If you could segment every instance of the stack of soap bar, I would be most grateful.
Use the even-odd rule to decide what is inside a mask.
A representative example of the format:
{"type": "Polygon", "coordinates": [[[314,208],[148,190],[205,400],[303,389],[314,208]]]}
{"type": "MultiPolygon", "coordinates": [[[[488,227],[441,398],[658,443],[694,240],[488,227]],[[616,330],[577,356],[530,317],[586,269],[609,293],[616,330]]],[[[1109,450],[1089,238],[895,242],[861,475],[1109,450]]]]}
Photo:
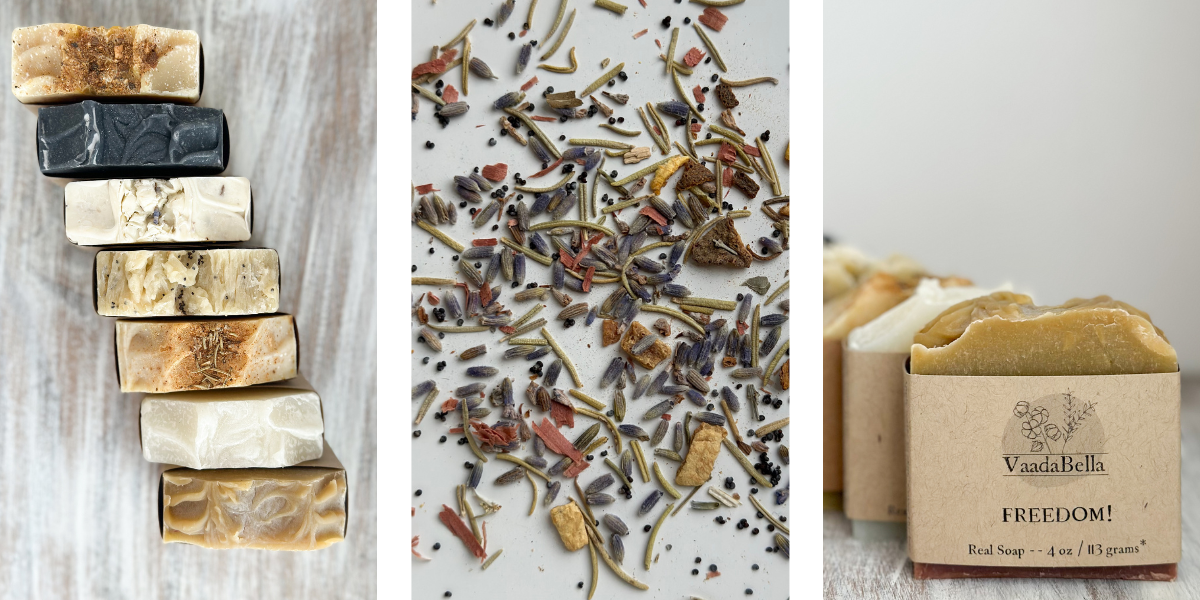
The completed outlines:
{"type": "Polygon", "coordinates": [[[931,322],[914,337],[911,366],[912,374],[938,375],[1043,376],[1171,373],[1177,370],[1177,355],[1161,331],[1152,324],[1147,314],[1125,303],[1103,296],[1090,299],[1074,299],[1060,306],[1034,306],[1028,296],[1001,292],[963,302],[948,309],[931,322]]]}
{"type": "MultiPolygon", "coordinates": [[[[1088,299],[1073,299],[1060,306],[1035,306],[1028,296],[1003,291],[979,298],[965,301],[944,311],[915,336],[911,362],[912,374],[971,376],[1045,376],[1171,373],[1178,370],[1176,352],[1145,312],[1105,296],[1088,299]]],[[[1171,580],[1176,577],[1177,564],[1053,568],[953,565],[914,563],[914,579],[930,579],[976,577],[1042,577],[1171,580]]]]}
{"type": "Polygon", "coordinates": [[[220,174],[227,166],[229,150],[225,117],[220,109],[170,104],[105,104],[87,100],[79,103],[39,108],[37,129],[38,163],[43,175],[78,178],[116,178],[198,176],[220,174]]]}
{"type": "Polygon", "coordinates": [[[297,376],[298,352],[294,321],[291,315],[281,315],[213,320],[166,320],[158,319],[118,320],[116,326],[116,352],[121,392],[149,392],[153,393],[246,386],[289,379],[297,376]]]}
{"type": "Polygon", "coordinates": [[[141,403],[141,439],[143,454],[147,461],[179,465],[197,469],[273,468],[289,466],[321,457],[323,444],[323,423],[320,397],[302,376],[288,381],[250,387],[145,395],[141,403]]]}
{"type": "Polygon", "coordinates": [[[190,103],[198,102],[202,86],[202,52],[198,35],[194,31],[169,29],[145,25],[105,28],[58,23],[14,29],[12,39],[12,90],[20,102],[30,104],[65,102],[88,97],[103,97],[109,99],[161,99],[190,103]]]}
{"type": "Polygon", "coordinates": [[[252,221],[250,183],[245,177],[189,177],[168,179],[120,179],[72,182],[66,185],[64,213],[66,236],[73,243],[84,246],[154,243],[207,242],[234,242],[250,240],[252,221]]]}
{"type": "Polygon", "coordinates": [[[167,316],[223,316],[273,313],[277,311],[279,298],[279,260],[276,251],[271,249],[198,249],[194,250],[125,250],[101,251],[97,253],[95,267],[97,312],[103,316],[132,317],[167,316]]]}
{"type": "Polygon", "coordinates": [[[164,471],[161,477],[160,518],[163,541],[187,543],[215,549],[250,548],[273,550],[316,550],[344,540],[346,525],[347,491],[345,470],[326,443],[322,458],[293,466],[276,469],[232,469],[198,470],[187,468],[175,468],[164,471]]]}
{"type": "Polygon", "coordinates": [[[910,297],[868,323],[851,331],[846,341],[847,350],[871,355],[849,354],[846,358],[847,364],[858,368],[845,370],[845,469],[844,476],[846,513],[851,520],[852,536],[862,540],[896,539],[905,536],[905,474],[903,364],[908,358],[914,335],[932,319],[950,306],[986,294],[986,290],[962,284],[962,279],[922,279],[910,297]],[[854,360],[869,360],[866,366],[854,360]]]}

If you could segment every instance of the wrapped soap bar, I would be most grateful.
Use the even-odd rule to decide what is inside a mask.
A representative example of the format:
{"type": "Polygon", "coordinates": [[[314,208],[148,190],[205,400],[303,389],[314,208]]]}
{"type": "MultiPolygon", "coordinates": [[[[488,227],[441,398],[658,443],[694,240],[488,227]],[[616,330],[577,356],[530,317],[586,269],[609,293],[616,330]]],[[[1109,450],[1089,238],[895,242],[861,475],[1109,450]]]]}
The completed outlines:
{"type": "Polygon", "coordinates": [[[90,246],[155,243],[215,242],[233,242],[250,240],[252,230],[251,188],[247,179],[238,177],[190,177],[167,179],[120,179],[72,182],[66,185],[64,197],[64,219],[67,239],[76,245],[90,246]]]}
{"type": "Polygon", "coordinates": [[[174,316],[223,316],[273,313],[278,310],[280,282],[279,259],[275,249],[224,249],[150,250],[105,250],[97,253],[94,266],[96,311],[102,316],[133,317],[174,316]]]}
{"type": "Polygon", "coordinates": [[[323,424],[321,399],[305,378],[298,376],[290,380],[251,387],[144,395],[141,402],[140,418],[141,444],[144,458],[150,462],[173,464],[198,469],[280,468],[320,458],[323,451],[323,424]]]}
{"type": "Polygon", "coordinates": [[[960,285],[962,280],[925,278],[919,283],[913,295],[868,323],[851,331],[846,341],[843,358],[844,508],[856,539],[883,539],[903,536],[907,509],[905,488],[904,433],[904,366],[909,357],[913,336],[932,319],[950,306],[988,293],[980,288],[960,285]]]}
{"type": "Polygon", "coordinates": [[[204,470],[167,467],[160,477],[160,522],[162,539],[167,543],[187,543],[213,549],[245,548],[299,551],[325,548],[344,539],[347,523],[347,487],[345,470],[326,442],[321,458],[289,467],[274,469],[226,469],[204,470]]]}
{"type": "Polygon", "coordinates": [[[289,379],[296,376],[298,367],[298,348],[294,318],[290,315],[279,315],[202,320],[122,319],[116,322],[116,350],[118,377],[122,392],[147,392],[154,393],[247,386],[289,379]]]}
{"type": "Polygon", "coordinates": [[[28,104],[58,103],[90,98],[147,100],[156,99],[193,103],[200,99],[203,81],[203,55],[197,32],[142,25],[119,27],[87,27],[63,23],[52,23],[14,29],[12,39],[12,91],[19,101],[28,104]]]}
{"type": "Polygon", "coordinates": [[[1105,296],[1047,307],[1033,305],[1027,296],[1001,292],[959,303],[937,316],[914,337],[910,370],[905,374],[908,513],[908,549],[916,578],[1003,577],[1040,577],[1173,580],[1181,557],[1180,381],[1175,351],[1145,312],[1105,296]]]}
{"type": "Polygon", "coordinates": [[[224,171],[229,157],[228,130],[223,112],[219,109],[169,104],[106,104],[88,100],[79,103],[42,107],[38,109],[37,143],[38,164],[43,175],[73,178],[172,177],[215,175],[224,171]]]}

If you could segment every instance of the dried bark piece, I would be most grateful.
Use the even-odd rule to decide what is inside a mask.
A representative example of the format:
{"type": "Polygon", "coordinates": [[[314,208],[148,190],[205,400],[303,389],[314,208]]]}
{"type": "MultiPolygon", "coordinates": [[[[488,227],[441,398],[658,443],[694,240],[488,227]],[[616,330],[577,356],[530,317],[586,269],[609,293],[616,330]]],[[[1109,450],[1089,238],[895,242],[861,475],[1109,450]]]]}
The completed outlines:
{"type": "Polygon", "coordinates": [[[723,83],[720,83],[714,89],[715,95],[724,107],[731,109],[737,107],[740,103],[736,97],[731,87],[723,83]]]}
{"type": "Polygon", "coordinates": [[[676,191],[682,191],[704,183],[716,181],[716,176],[708,169],[699,163],[689,160],[684,167],[684,173],[680,178],[676,186],[676,191]]]}
{"type": "Polygon", "coordinates": [[[606,347],[620,340],[621,334],[620,324],[615,319],[604,319],[602,322],[602,347],[606,347]]]}
{"type": "Polygon", "coordinates": [[[573,108],[583,105],[582,99],[576,98],[575,91],[567,91],[569,92],[554,93],[546,95],[545,97],[549,106],[554,109],[573,108]]]}
{"type": "Polygon", "coordinates": [[[692,257],[698,265],[725,266],[747,268],[752,264],[752,257],[742,242],[740,235],[736,229],[732,218],[724,217],[696,240],[692,248],[692,257]]]}
{"type": "Polygon", "coordinates": [[[760,186],[744,173],[739,171],[733,176],[732,183],[733,187],[737,188],[745,194],[751,199],[755,198],[760,188],[760,186]]]}
{"type": "Polygon", "coordinates": [[[725,126],[735,131],[744,136],[746,134],[744,130],[737,126],[735,119],[730,109],[725,109],[720,114],[720,119],[725,126]]]}
{"type": "Polygon", "coordinates": [[[552,508],[550,512],[550,518],[560,537],[566,549],[571,552],[581,549],[588,544],[588,536],[582,512],[574,502],[552,508]]]}
{"type": "Polygon", "coordinates": [[[783,363],[779,373],[779,377],[781,388],[786,391],[790,386],[790,376],[789,372],[790,368],[790,360],[783,363]]]}
{"type": "Polygon", "coordinates": [[[632,360],[647,369],[652,369],[670,356],[671,350],[669,346],[661,340],[656,341],[646,350],[638,354],[633,354],[632,349],[636,343],[651,332],[639,322],[634,321],[629,327],[629,331],[621,345],[622,350],[629,354],[632,360]]]}
{"type": "Polygon", "coordinates": [[[683,486],[698,486],[707,481],[711,476],[715,461],[720,451],[722,439],[726,437],[726,428],[701,422],[693,436],[689,450],[676,474],[675,484],[683,486]]]}
{"type": "Polygon", "coordinates": [[[643,160],[648,159],[651,155],[651,151],[649,147],[636,147],[623,155],[624,164],[635,164],[643,160]]]}

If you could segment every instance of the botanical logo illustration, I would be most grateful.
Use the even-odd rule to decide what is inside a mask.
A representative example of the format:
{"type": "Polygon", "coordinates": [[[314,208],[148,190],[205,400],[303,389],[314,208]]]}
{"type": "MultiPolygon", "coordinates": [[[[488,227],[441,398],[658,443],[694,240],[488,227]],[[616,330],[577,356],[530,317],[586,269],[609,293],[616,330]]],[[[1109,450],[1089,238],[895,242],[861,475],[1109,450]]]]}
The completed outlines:
{"type": "Polygon", "coordinates": [[[1062,395],[1064,417],[1060,425],[1050,422],[1050,412],[1042,405],[1032,407],[1028,401],[1017,401],[1013,411],[1014,416],[1022,419],[1021,434],[1030,441],[1029,453],[1066,454],[1068,444],[1078,432],[1087,418],[1094,415],[1096,404],[1090,401],[1081,403],[1070,391],[1062,395]]]}

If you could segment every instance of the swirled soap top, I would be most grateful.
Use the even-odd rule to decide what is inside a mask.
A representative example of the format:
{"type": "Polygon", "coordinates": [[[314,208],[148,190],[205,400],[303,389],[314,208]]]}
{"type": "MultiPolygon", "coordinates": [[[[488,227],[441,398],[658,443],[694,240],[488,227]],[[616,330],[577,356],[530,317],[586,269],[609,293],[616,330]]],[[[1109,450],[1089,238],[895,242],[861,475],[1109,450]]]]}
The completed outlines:
{"type": "Polygon", "coordinates": [[[203,63],[201,46],[197,32],[141,25],[109,28],[53,23],[15,29],[12,36],[12,90],[19,101],[28,104],[60,103],[90,98],[148,100],[166,100],[189,103],[198,101],[202,92],[203,63]]]}
{"type": "Polygon", "coordinates": [[[74,104],[40,107],[38,115],[37,138],[39,167],[44,175],[80,178],[163,177],[217,175],[225,169],[228,159],[228,136],[223,111],[218,109],[168,104],[105,104],[89,100],[74,104]]]}

